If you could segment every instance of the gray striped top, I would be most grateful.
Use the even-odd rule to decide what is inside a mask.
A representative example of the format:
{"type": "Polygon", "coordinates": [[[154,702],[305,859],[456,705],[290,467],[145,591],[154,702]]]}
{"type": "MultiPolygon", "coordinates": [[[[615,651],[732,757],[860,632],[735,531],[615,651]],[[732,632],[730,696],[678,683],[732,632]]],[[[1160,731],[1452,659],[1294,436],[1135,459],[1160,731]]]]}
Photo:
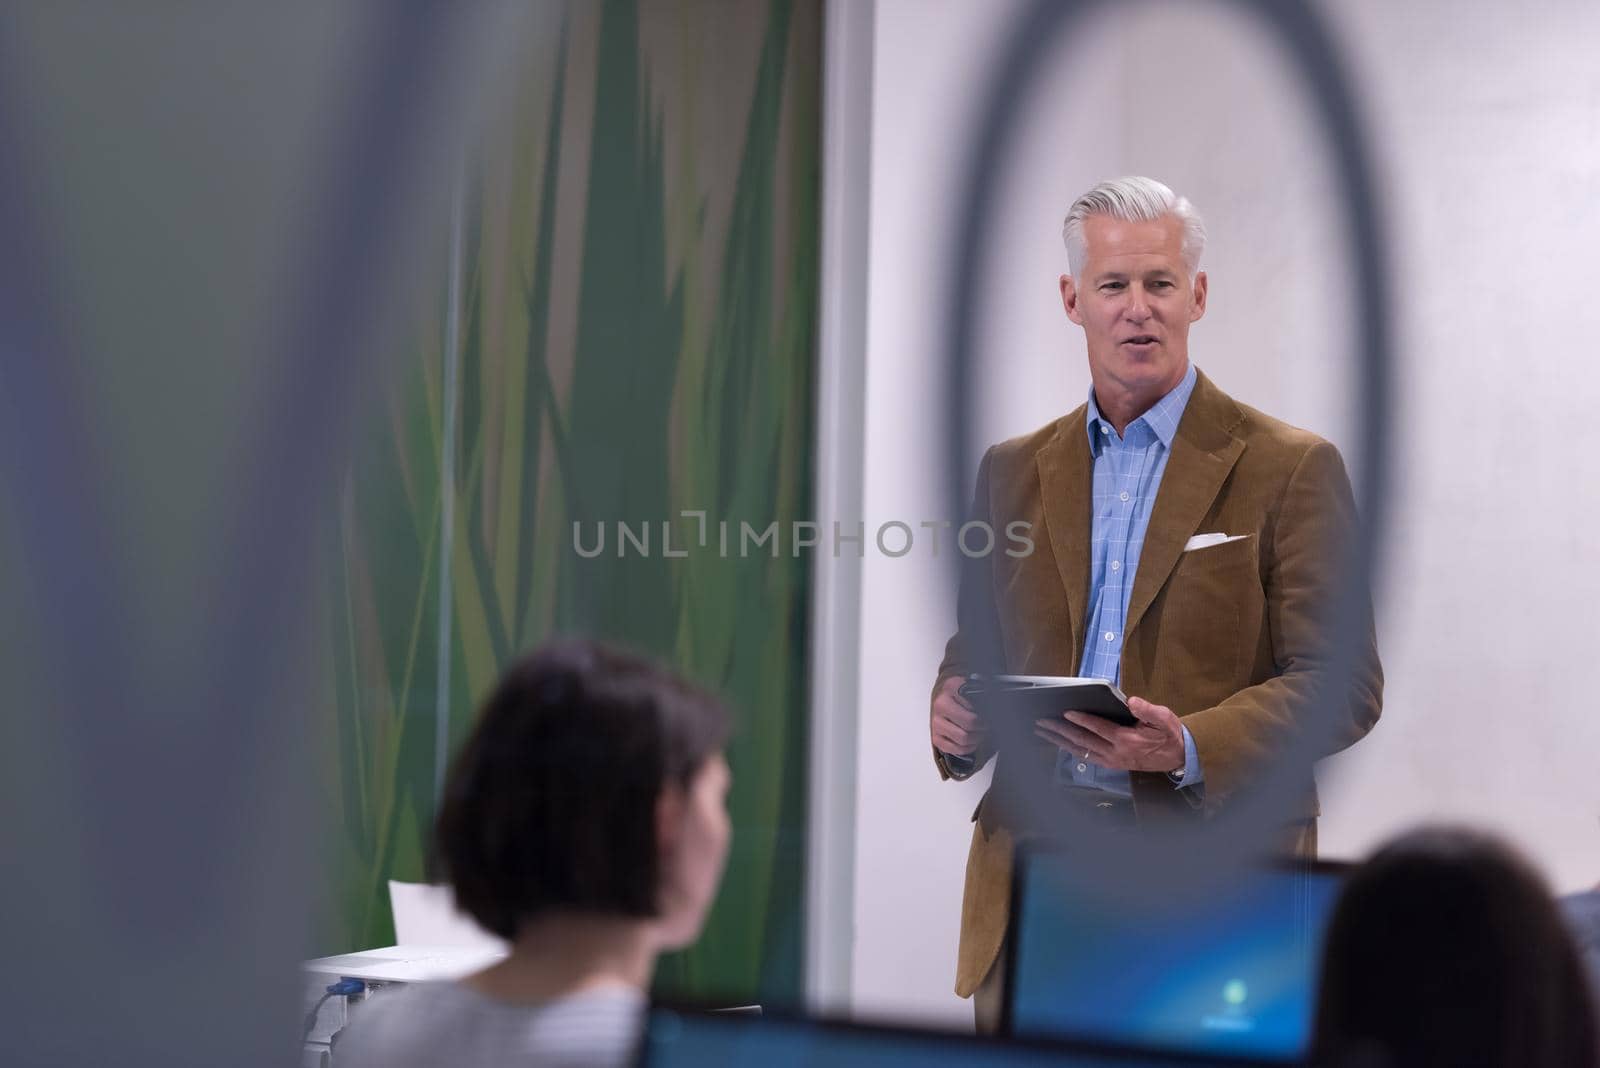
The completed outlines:
{"type": "Polygon", "coordinates": [[[492,999],[458,982],[414,984],[391,992],[380,992],[351,1009],[351,1023],[337,1036],[333,1059],[334,1068],[406,1068],[455,1064],[462,1067],[531,1065],[552,1068],[623,1068],[630,1063],[642,1027],[647,1000],[641,991],[620,987],[584,992],[537,1005],[519,1005],[492,999]]]}

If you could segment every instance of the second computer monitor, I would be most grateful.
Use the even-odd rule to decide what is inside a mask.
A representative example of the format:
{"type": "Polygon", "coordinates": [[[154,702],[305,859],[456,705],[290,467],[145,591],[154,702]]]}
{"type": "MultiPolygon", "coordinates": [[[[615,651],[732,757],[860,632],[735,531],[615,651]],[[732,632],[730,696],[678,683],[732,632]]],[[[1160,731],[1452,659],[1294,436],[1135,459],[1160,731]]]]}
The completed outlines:
{"type": "Polygon", "coordinates": [[[1013,902],[1014,922],[1006,997],[1006,1024],[1013,1034],[1067,1036],[1151,1045],[1197,1053],[1275,1057],[1300,1057],[1308,1042],[1323,934],[1344,872],[1341,866],[1306,862],[1261,865],[1215,893],[1194,896],[1178,879],[1172,886],[1171,907],[1127,907],[1074,879],[1072,857],[1052,850],[1021,854],[1013,902]]]}

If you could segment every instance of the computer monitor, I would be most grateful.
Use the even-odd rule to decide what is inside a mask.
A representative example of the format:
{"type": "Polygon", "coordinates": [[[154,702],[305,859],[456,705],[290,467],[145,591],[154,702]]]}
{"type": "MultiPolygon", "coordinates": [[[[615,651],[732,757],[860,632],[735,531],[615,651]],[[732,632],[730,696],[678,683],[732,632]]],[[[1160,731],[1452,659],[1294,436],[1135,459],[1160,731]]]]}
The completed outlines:
{"type": "Polygon", "coordinates": [[[1053,850],[1020,850],[1013,894],[1013,931],[1003,1012],[1005,1030],[1018,1035],[1067,1035],[1211,1054],[1295,1058],[1304,1055],[1310,1037],[1316,976],[1324,933],[1345,869],[1339,864],[1301,861],[1267,865],[1242,873],[1236,883],[1215,893],[1188,895],[1181,878],[1173,880],[1172,908],[1119,908],[1071,878],[1072,857],[1053,850]]]}
{"type": "Polygon", "coordinates": [[[1286,1067],[1288,1062],[1213,1058],[1045,1040],[983,1039],[968,1035],[805,1019],[771,1014],[710,1014],[657,1006],[650,1012],[639,1063],[644,1068],[690,1068],[754,1066],[760,1068],[881,1068],[1007,1068],[1240,1068],[1247,1065],[1286,1067]]]}

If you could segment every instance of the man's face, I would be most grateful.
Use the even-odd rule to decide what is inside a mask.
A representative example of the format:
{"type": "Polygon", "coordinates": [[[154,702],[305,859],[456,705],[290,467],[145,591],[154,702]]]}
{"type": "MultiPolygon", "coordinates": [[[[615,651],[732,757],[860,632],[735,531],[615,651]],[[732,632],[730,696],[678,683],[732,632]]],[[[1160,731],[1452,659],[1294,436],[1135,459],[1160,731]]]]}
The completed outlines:
{"type": "Polygon", "coordinates": [[[1128,222],[1098,214],[1085,219],[1083,227],[1087,256],[1079,277],[1061,276],[1061,294],[1067,316],[1085,330],[1092,379],[1103,404],[1130,401],[1149,405],[1180,383],[1188,366],[1187,337],[1190,324],[1204,315],[1207,280],[1203,271],[1191,282],[1182,257],[1182,224],[1175,216],[1149,222],[1128,222]]]}

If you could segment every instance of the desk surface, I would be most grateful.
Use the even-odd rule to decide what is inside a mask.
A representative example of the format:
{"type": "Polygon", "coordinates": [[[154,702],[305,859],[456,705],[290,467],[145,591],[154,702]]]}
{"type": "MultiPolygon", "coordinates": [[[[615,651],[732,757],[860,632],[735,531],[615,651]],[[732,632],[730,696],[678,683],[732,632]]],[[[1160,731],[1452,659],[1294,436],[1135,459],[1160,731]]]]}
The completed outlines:
{"type": "Polygon", "coordinates": [[[482,969],[504,958],[505,951],[497,948],[431,945],[397,945],[305,961],[303,968],[308,973],[378,982],[418,982],[456,979],[482,969]]]}

